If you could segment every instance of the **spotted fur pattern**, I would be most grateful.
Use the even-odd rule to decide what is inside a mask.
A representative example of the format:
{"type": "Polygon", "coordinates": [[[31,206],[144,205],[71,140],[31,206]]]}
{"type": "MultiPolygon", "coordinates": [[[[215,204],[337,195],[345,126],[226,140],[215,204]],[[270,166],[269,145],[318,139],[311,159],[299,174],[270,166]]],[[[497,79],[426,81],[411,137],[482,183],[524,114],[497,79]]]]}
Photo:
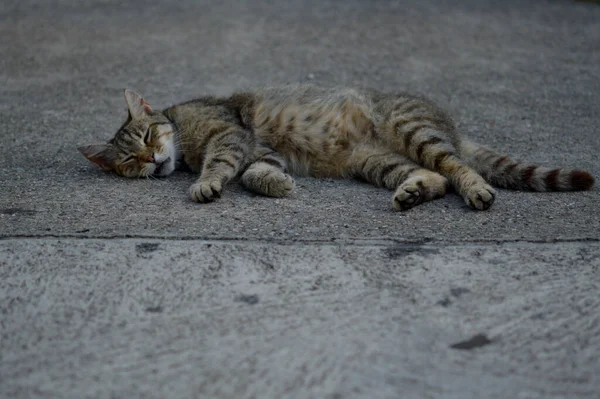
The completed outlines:
{"type": "Polygon", "coordinates": [[[129,110],[129,118],[107,144],[81,147],[80,151],[93,162],[124,176],[167,176],[181,163],[200,175],[190,189],[190,196],[197,202],[207,202],[219,197],[228,181],[237,176],[247,189],[267,196],[282,197],[294,190],[294,179],[289,175],[341,178],[359,178],[378,186],[394,190],[392,205],[395,210],[405,210],[424,202],[444,196],[449,185],[461,196],[472,209],[487,210],[495,200],[494,186],[515,189],[541,191],[589,190],[594,184],[594,178],[586,171],[555,168],[546,168],[518,162],[460,137],[450,116],[427,99],[405,94],[387,94],[369,90],[343,89],[328,89],[307,85],[259,89],[252,92],[241,92],[225,98],[205,97],[170,107],[160,112],[155,112],[143,98],[130,90],[125,95],[129,110]]]}

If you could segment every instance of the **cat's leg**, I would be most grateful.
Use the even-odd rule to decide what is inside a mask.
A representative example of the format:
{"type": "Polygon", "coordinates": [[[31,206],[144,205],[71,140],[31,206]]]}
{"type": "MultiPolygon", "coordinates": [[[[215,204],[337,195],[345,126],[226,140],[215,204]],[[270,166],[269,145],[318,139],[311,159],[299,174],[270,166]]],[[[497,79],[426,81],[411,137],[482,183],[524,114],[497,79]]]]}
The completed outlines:
{"type": "Polygon", "coordinates": [[[481,210],[489,208],[495,200],[495,191],[484,178],[460,158],[458,149],[459,139],[452,119],[433,104],[423,99],[406,96],[399,96],[395,98],[385,98],[380,102],[379,107],[383,122],[379,127],[380,132],[387,145],[422,166],[439,173],[447,178],[455,189],[470,207],[481,210]]]}
{"type": "Polygon", "coordinates": [[[254,144],[254,139],[252,133],[234,124],[222,123],[213,125],[214,131],[207,132],[208,142],[206,143],[204,160],[200,177],[190,188],[190,195],[195,201],[203,203],[212,201],[220,197],[223,188],[227,182],[238,174],[246,164],[254,144]]]}
{"type": "Polygon", "coordinates": [[[390,134],[386,137],[389,145],[415,162],[442,175],[448,179],[454,188],[471,208],[481,210],[489,209],[495,198],[495,190],[488,184],[484,178],[459,157],[455,144],[458,140],[453,126],[437,113],[433,113],[427,108],[419,109],[416,103],[405,110],[399,109],[396,117],[393,111],[388,122],[388,129],[390,134]],[[415,112],[414,116],[411,112],[415,112]]]}
{"type": "Polygon", "coordinates": [[[473,209],[482,210],[488,209],[494,202],[496,192],[488,182],[464,161],[459,157],[458,152],[447,133],[432,129],[425,128],[406,134],[403,138],[406,153],[412,160],[425,167],[439,173],[447,178],[455,189],[463,198],[466,203],[473,209]]]}
{"type": "Polygon", "coordinates": [[[242,184],[248,189],[263,195],[274,197],[282,197],[287,195],[294,189],[294,180],[289,174],[285,173],[286,167],[286,163],[281,155],[271,148],[258,144],[254,151],[253,158],[254,160],[242,175],[241,180],[242,184]]]}
{"type": "Polygon", "coordinates": [[[395,190],[392,201],[393,208],[398,211],[409,209],[424,202],[443,197],[447,187],[447,179],[439,174],[423,168],[405,157],[385,149],[379,149],[366,146],[356,148],[348,161],[350,169],[355,176],[363,179],[377,186],[395,190]]]}

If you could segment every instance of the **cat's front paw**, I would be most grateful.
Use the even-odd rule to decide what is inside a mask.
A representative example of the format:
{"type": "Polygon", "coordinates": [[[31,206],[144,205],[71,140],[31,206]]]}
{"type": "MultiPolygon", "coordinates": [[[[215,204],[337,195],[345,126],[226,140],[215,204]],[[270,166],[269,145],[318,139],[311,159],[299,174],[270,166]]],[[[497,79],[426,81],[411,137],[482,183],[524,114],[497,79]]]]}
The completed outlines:
{"type": "Polygon", "coordinates": [[[265,195],[273,197],[283,197],[288,195],[293,189],[295,185],[294,179],[289,175],[285,173],[279,172],[272,172],[264,177],[263,180],[265,195]]]}
{"type": "Polygon", "coordinates": [[[219,181],[197,182],[191,186],[189,191],[191,196],[194,201],[202,203],[211,202],[220,197],[222,190],[222,185],[219,181]]]}
{"type": "Polygon", "coordinates": [[[289,194],[293,189],[295,185],[294,179],[288,174],[270,167],[262,167],[251,167],[243,174],[241,180],[243,185],[248,189],[263,195],[274,197],[283,197],[289,194]]]}
{"type": "Polygon", "coordinates": [[[473,209],[480,210],[485,210],[491,207],[495,199],[496,192],[490,185],[486,184],[476,184],[467,190],[464,195],[464,199],[467,204],[473,209]]]}

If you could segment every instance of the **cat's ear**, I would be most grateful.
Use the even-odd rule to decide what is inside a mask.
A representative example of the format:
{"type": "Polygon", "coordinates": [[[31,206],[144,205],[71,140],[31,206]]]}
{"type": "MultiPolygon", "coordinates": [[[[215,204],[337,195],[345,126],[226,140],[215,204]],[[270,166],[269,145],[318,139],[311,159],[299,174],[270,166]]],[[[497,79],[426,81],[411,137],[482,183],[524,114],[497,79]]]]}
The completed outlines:
{"type": "Polygon", "coordinates": [[[138,94],[130,90],[126,89],[125,92],[125,97],[128,107],[130,116],[134,119],[140,119],[144,116],[150,114],[152,110],[151,106],[138,94]]]}
{"type": "Polygon", "coordinates": [[[106,144],[100,144],[98,145],[94,145],[78,147],[78,150],[90,161],[98,165],[106,170],[112,170],[114,167],[114,163],[116,159],[116,155],[113,150],[109,148],[106,144]]]}

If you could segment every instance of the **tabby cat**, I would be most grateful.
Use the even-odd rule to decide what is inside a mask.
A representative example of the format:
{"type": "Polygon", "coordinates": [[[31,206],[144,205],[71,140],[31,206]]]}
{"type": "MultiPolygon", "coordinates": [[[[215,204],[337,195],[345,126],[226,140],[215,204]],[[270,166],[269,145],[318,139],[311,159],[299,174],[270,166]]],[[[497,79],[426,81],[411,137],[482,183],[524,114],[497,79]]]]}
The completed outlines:
{"type": "Polygon", "coordinates": [[[242,184],[248,189],[267,196],[284,197],[294,189],[294,180],[287,172],[293,175],[338,178],[357,177],[377,186],[395,190],[392,203],[395,210],[406,210],[424,202],[444,196],[449,184],[472,209],[486,210],[494,203],[495,192],[491,185],[506,188],[540,191],[589,190],[594,183],[593,177],[586,171],[534,166],[518,162],[460,137],[451,118],[442,110],[426,99],[406,94],[386,94],[372,90],[328,89],[307,85],[298,85],[259,89],[251,92],[239,92],[225,98],[205,97],[156,111],[139,95],[129,90],[124,91],[129,111],[128,119],[107,143],[78,148],[88,159],[106,169],[127,177],[167,176],[179,166],[186,166],[201,176],[190,188],[191,199],[204,203],[218,198],[227,182],[240,174],[242,184]]]}

